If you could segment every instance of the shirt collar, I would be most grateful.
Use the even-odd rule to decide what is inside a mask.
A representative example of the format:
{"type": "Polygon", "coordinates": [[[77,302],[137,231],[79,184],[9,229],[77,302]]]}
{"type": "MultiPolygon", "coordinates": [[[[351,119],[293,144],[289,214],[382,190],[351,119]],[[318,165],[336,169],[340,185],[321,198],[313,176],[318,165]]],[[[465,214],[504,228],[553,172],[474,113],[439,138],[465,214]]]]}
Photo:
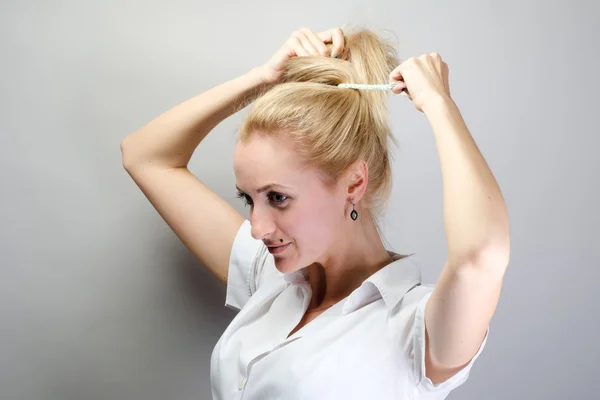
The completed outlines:
{"type": "MultiPolygon", "coordinates": [[[[414,261],[414,253],[409,255],[401,255],[395,252],[387,251],[393,261],[369,277],[342,302],[344,302],[342,314],[347,314],[356,310],[363,306],[381,298],[383,299],[389,312],[395,307],[409,290],[421,283],[421,276],[420,269],[414,261]]],[[[284,275],[284,279],[291,284],[301,284],[308,283],[307,274],[307,268],[304,268],[284,275]]]]}

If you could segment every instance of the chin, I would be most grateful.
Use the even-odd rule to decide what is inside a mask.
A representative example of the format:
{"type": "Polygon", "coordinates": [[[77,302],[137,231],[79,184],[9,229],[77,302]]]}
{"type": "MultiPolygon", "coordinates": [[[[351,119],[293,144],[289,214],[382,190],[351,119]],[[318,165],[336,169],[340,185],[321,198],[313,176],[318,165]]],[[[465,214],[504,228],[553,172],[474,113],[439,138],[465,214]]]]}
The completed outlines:
{"type": "Polygon", "coordinates": [[[274,263],[277,270],[282,273],[289,273],[294,271],[295,270],[295,266],[290,260],[285,257],[280,257],[275,255],[274,258],[274,263]]]}
{"type": "Polygon", "coordinates": [[[285,255],[281,255],[275,254],[273,255],[274,259],[274,263],[276,268],[279,272],[284,273],[284,274],[293,272],[300,269],[296,259],[293,255],[288,254],[287,250],[285,255]]]}

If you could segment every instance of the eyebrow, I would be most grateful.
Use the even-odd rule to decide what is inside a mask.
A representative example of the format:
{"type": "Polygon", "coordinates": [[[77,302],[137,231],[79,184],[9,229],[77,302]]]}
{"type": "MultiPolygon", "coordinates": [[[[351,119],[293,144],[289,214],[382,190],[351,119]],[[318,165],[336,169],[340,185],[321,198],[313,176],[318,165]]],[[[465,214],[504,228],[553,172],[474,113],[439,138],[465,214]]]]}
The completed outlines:
{"type": "MultiPolygon", "coordinates": [[[[274,187],[279,187],[287,189],[291,189],[291,188],[287,186],[274,183],[270,183],[266,185],[258,189],[257,188],[257,193],[261,193],[274,187]]],[[[236,189],[242,192],[244,192],[245,191],[241,190],[236,184],[236,189]]]]}

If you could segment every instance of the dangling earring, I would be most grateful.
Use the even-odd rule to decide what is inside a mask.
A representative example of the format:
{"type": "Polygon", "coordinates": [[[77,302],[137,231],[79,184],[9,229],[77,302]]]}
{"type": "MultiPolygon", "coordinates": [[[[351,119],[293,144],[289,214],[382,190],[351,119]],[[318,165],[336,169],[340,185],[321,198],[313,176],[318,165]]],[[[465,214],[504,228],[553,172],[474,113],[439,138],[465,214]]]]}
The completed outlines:
{"type": "Polygon", "coordinates": [[[353,209],[353,210],[350,215],[351,215],[352,220],[354,220],[354,221],[358,218],[358,214],[354,207],[354,203],[352,203],[353,209]]]}

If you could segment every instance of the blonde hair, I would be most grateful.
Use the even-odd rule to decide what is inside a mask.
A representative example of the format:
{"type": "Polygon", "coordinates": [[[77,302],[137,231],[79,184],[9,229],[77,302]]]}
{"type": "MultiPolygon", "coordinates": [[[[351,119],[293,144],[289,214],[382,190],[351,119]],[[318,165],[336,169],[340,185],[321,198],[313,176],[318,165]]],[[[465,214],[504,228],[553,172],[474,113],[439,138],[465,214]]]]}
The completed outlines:
{"type": "Polygon", "coordinates": [[[361,29],[346,35],[344,49],[338,58],[317,55],[291,58],[287,63],[282,81],[260,96],[253,105],[240,128],[238,140],[244,142],[256,134],[275,139],[292,146],[307,168],[313,168],[318,171],[325,188],[332,189],[350,165],[361,158],[368,164],[368,187],[362,199],[364,209],[368,211],[381,236],[381,228],[378,220],[387,205],[392,185],[390,143],[397,146],[388,123],[387,92],[377,91],[365,91],[336,87],[342,83],[359,83],[374,84],[387,83],[391,72],[399,63],[394,46],[368,29],[361,29]]]}

